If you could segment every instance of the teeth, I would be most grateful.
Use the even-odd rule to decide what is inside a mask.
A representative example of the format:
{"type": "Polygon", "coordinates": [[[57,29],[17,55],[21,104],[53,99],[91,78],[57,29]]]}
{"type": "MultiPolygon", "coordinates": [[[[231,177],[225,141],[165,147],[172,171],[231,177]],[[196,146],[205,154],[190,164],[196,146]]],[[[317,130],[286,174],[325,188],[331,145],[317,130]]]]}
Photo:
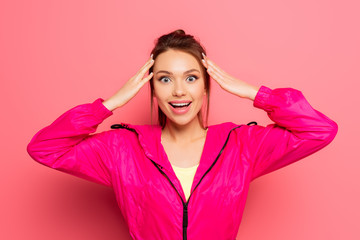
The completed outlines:
{"type": "Polygon", "coordinates": [[[177,107],[182,107],[187,106],[191,103],[171,103],[172,106],[177,107]]]}
{"type": "Polygon", "coordinates": [[[174,106],[184,106],[190,104],[188,103],[177,103],[175,104],[173,103],[174,106]]]}

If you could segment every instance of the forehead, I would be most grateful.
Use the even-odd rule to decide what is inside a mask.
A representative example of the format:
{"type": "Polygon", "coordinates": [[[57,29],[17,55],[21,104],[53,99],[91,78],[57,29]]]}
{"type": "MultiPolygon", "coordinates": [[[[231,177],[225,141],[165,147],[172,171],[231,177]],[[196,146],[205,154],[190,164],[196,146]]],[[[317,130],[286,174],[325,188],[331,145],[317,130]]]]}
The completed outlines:
{"type": "Polygon", "coordinates": [[[155,73],[156,72],[160,70],[164,70],[175,73],[182,73],[190,69],[196,69],[200,71],[200,66],[196,58],[190,54],[180,50],[175,50],[171,49],[160,54],[156,57],[153,69],[155,73]]]}

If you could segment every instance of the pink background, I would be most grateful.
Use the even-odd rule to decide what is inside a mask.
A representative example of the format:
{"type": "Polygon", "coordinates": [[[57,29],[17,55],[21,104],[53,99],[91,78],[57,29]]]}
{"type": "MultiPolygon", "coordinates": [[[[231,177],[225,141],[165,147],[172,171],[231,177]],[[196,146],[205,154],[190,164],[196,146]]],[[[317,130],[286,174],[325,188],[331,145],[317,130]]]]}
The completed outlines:
{"type": "MultiPolygon", "coordinates": [[[[1,170],[0,239],[84,239],[88,240],[107,239],[130,239],[129,235],[111,189],[42,166],[32,160],[26,151],[26,146],[36,132],[51,123],[65,111],[77,105],[94,101],[97,97],[108,98],[143,65],[150,53],[156,38],[179,27],[196,36],[204,45],[210,58],[229,73],[255,85],[264,85],[271,88],[290,87],[301,90],[312,106],[336,121],[339,126],[338,135],[329,146],[299,162],[255,180],[251,186],[245,211],[238,235],[239,239],[259,240],[270,239],[282,240],[325,239],[359,239],[360,199],[359,174],[360,161],[359,146],[359,104],[360,22],[358,1],[304,0],[246,1],[232,0],[212,1],[149,1],[39,0],[25,1],[0,1],[0,31],[1,127],[1,170]]],[[[228,121],[244,123],[256,120],[260,126],[271,123],[264,111],[253,107],[251,100],[238,98],[224,91],[212,80],[210,124],[228,121]]],[[[100,125],[98,131],[108,130],[111,124],[122,122],[149,123],[148,87],[144,87],[135,98],[100,125]]]]}

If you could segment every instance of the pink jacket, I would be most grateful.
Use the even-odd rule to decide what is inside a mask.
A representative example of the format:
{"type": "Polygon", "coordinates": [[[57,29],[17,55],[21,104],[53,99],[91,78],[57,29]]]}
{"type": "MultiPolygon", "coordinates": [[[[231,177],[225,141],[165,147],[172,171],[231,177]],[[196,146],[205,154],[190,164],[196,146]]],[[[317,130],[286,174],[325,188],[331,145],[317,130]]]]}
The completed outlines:
{"type": "Polygon", "coordinates": [[[235,239],[241,220],[250,183],[253,179],[278,169],[305,157],[323,148],[331,142],[337,133],[338,127],[336,123],[320,112],[312,108],[300,91],[290,88],[278,88],[273,90],[262,85],[254,100],[253,105],[266,111],[270,119],[276,123],[265,126],[228,123],[209,126],[204,148],[200,163],[194,178],[190,196],[187,203],[180,183],[173,170],[161,143],[161,130],[160,126],[120,124],[111,126],[115,129],[93,134],[104,119],[114,114],[102,104],[103,99],[99,98],[92,103],[79,105],[65,112],[50,125],[37,132],[26,149],[32,158],[42,164],[67,173],[108,186],[113,188],[119,206],[130,231],[130,235],[135,239],[208,239],[235,239]]]}

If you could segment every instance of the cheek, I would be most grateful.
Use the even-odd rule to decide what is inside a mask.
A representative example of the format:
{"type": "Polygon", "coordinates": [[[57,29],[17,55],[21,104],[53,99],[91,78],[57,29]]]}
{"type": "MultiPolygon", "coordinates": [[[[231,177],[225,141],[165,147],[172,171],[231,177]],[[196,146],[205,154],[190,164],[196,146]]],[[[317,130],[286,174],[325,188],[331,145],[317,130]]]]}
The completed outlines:
{"type": "Polygon", "coordinates": [[[153,92],[154,90],[154,97],[159,98],[161,96],[161,92],[163,92],[159,89],[159,85],[158,84],[154,82],[153,87],[154,87],[153,92]]]}
{"type": "Polygon", "coordinates": [[[195,98],[199,98],[199,99],[204,97],[206,94],[206,90],[204,89],[204,85],[202,84],[198,86],[196,86],[198,87],[192,90],[192,94],[195,98]]]}
{"type": "Polygon", "coordinates": [[[158,103],[158,104],[162,104],[162,101],[166,101],[167,97],[167,94],[166,89],[162,88],[163,87],[155,86],[154,84],[154,96],[158,103]]]}

